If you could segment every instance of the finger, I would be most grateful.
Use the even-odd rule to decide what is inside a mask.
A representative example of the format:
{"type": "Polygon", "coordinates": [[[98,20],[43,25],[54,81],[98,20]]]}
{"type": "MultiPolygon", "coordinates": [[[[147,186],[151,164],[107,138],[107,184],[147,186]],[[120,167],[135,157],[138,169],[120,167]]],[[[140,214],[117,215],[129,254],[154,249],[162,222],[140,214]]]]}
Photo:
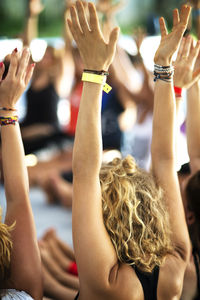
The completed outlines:
{"type": "Polygon", "coordinates": [[[82,34],[82,31],[79,23],[77,14],[76,10],[74,6],[73,5],[70,9],[70,11],[72,23],[73,28],[76,33],[76,35],[78,35],[82,34]]]}
{"type": "Polygon", "coordinates": [[[71,33],[73,37],[77,44],[77,38],[76,31],[75,31],[73,26],[71,20],[67,19],[68,26],[71,33]]]}
{"type": "Polygon", "coordinates": [[[12,53],[11,55],[10,64],[7,76],[7,78],[14,78],[16,75],[18,64],[19,55],[18,52],[17,48],[15,48],[12,53]]]}
{"type": "Polygon", "coordinates": [[[159,20],[161,35],[161,37],[165,37],[168,33],[166,26],[165,21],[163,17],[162,16],[159,20]]]}
{"type": "Polygon", "coordinates": [[[31,78],[35,67],[35,63],[34,63],[30,65],[29,65],[26,70],[25,81],[25,85],[27,86],[31,78]]]}
{"type": "Polygon", "coordinates": [[[185,42],[186,39],[183,37],[179,48],[177,56],[176,61],[180,61],[182,56],[183,51],[185,42]]]}
{"type": "Polygon", "coordinates": [[[113,29],[111,33],[109,38],[109,42],[108,44],[110,48],[111,52],[114,56],[114,54],[116,50],[116,46],[119,35],[119,27],[117,27],[113,29]]]}
{"type": "Polygon", "coordinates": [[[191,7],[187,5],[182,5],[180,15],[180,21],[183,25],[187,26],[188,23],[191,10],[191,7]]]}
{"type": "Polygon", "coordinates": [[[188,36],[185,40],[184,46],[182,52],[182,58],[184,57],[188,57],[190,52],[192,41],[192,37],[190,36],[188,36]]]}
{"type": "Polygon", "coordinates": [[[195,47],[195,41],[196,40],[192,39],[191,47],[190,51],[192,51],[195,47]]]}
{"type": "Polygon", "coordinates": [[[90,17],[90,29],[93,31],[97,31],[101,32],[98,19],[96,11],[96,9],[93,3],[89,3],[88,5],[90,17]]]}
{"type": "Polygon", "coordinates": [[[5,70],[5,66],[3,62],[1,62],[0,65],[0,83],[1,81],[5,70]]]}
{"type": "Polygon", "coordinates": [[[192,78],[193,76],[193,82],[195,82],[200,79],[200,69],[199,69],[194,72],[192,78]]]}
{"type": "Polygon", "coordinates": [[[174,9],[173,12],[173,27],[177,26],[178,25],[180,21],[178,9],[174,9]]]}
{"type": "Polygon", "coordinates": [[[18,77],[23,79],[26,72],[27,67],[30,57],[30,50],[28,48],[24,48],[22,52],[21,59],[20,57],[19,65],[18,69],[17,74],[18,77]]]}
{"type": "Polygon", "coordinates": [[[78,2],[77,0],[76,5],[78,16],[79,21],[81,28],[82,32],[84,33],[90,31],[90,29],[86,18],[85,11],[83,4],[79,1],[78,2]]]}
{"type": "Polygon", "coordinates": [[[196,46],[192,49],[191,54],[191,60],[192,60],[191,64],[192,68],[193,68],[196,61],[198,57],[200,50],[200,42],[199,40],[196,44],[196,46]]]}

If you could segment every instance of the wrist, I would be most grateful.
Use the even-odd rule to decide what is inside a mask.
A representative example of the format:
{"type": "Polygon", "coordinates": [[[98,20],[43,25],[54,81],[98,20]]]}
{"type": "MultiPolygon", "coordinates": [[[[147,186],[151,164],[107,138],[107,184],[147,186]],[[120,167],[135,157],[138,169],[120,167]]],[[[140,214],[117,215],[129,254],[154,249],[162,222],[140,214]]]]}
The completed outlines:
{"type": "Polygon", "coordinates": [[[12,117],[16,116],[17,112],[15,111],[8,111],[0,110],[0,117],[12,117]]]}
{"type": "Polygon", "coordinates": [[[154,63],[161,66],[168,66],[172,64],[172,59],[170,58],[163,57],[155,55],[154,59],[154,63]]]}
{"type": "Polygon", "coordinates": [[[98,63],[94,64],[84,64],[84,71],[85,69],[89,70],[102,71],[102,70],[106,72],[107,72],[109,68],[110,67],[105,65],[107,64],[101,64],[98,63]]]}
{"type": "Polygon", "coordinates": [[[99,71],[89,70],[84,69],[84,71],[82,75],[82,81],[87,82],[93,83],[94,84],[98,84],[103,87],[103,90],[107,93],[109,93],[112,88],[106,83],[107,76],[107,72],[103,71],[99,71]],[[100,74],[101,73],[103,74],[100,74]]]}

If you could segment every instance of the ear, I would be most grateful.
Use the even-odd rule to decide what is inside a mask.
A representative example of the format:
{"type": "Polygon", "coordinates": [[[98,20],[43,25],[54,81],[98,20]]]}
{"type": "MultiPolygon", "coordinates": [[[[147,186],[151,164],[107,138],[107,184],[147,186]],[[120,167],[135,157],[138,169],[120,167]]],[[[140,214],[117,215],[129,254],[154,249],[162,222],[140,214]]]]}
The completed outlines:
{"type": "Polygon", "coordinates": [[[189,226],[193,224],[195,221],[195,216],[193,212],[189,211],[186,213],[186,219],[187,223],[189,226]]]}

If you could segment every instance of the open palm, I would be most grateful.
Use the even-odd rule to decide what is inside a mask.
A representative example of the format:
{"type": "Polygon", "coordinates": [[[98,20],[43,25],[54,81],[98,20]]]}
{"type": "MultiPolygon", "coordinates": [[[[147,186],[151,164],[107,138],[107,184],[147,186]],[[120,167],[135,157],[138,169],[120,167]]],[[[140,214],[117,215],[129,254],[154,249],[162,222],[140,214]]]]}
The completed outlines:
{"type": "Polygon", "coordinates": [[[186,5],[183,5],[180,12],[180,17],[178,11],[176,8],[173,12],[173,27],[172,32],[168,34],[168,32],[165,23],[164,18],[160,18],[160,19],[161,41],[158,49],[155,55],[154,60],[156,64],[159,64],[166,63],[170,65],[172,61],[172,57],[174,53],[180,45],[181,39],[186,29],[191,9],[191,7],[186,5]]]}
{"type": "Polygon", "coordinates": [[[109,43],[106,43],[102,34],[99,24],[94,4],[90,3],[88,4],[90,21],[87,21],[86,16],[85,9],[81,1],[76,1],[76,9],[73,5],[70,10],[71,14],[71,20],[68,20],[68,24],[75,41],[76,41],[85,68],[89,69],[98,70],[107,70],[112,62],[115,52],[116,48],[116,44],[119,30],[116,27],[111,33],[109,39],[109,43]]]}

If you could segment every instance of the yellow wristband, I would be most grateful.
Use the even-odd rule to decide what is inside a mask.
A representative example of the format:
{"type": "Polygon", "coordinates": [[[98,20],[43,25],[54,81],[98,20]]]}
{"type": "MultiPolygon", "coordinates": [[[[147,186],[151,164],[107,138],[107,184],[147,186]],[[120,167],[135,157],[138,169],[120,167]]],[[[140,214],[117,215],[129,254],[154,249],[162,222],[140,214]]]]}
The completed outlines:
{"type": "Polygon", "coordinates": [[[103,86],[103,90],[107,93],[109,93],[111,90],[113,88],[106,83],[106,76],[102,75],[95,74],[83,72],[82,77],[82,81],[92,82],[95,83],[102,84],[103,86]]]}

